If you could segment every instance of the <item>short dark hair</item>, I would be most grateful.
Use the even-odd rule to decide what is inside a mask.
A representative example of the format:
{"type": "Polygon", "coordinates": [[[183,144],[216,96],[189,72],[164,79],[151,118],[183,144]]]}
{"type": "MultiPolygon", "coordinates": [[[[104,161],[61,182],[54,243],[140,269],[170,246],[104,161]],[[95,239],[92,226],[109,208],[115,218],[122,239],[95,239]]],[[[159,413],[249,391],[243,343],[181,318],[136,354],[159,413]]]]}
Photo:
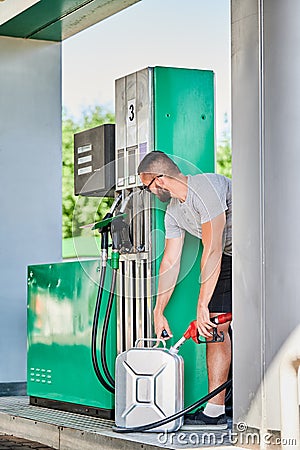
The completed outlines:
{"type": "Polygon", "coordinates": [[[154,175],[162,174],[173,177],[177,176],[181,173],[178,167],[170,157],[166,153],[156,150],[158,151],[153,151],[149,153],[145,156],[141,162],[138,167],[138,174],[145,173],[150,173],[154,175]]]}

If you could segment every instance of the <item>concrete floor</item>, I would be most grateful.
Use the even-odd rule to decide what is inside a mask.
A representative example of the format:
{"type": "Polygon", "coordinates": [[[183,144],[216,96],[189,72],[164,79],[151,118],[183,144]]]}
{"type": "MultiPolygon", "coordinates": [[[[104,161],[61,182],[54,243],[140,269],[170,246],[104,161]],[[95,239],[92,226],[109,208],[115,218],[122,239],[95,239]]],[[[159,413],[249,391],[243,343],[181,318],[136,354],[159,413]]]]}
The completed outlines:
{"type": "Polygon", "coordinates": [[[54,450],[53,448],[46,446],[43,444],[25,439],[20,438],[13,436],[4,435],[0,435],[0,450],[54,450]]]}

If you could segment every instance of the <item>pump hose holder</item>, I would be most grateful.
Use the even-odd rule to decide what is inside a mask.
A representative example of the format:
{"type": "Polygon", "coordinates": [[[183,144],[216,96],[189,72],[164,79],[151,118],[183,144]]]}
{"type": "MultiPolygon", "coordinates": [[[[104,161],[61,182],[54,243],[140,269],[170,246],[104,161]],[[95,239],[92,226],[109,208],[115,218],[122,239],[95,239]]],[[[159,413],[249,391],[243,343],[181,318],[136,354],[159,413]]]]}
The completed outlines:
{"type": "Polygon", "coordinates": [[[125,214],[119,214],[115,216],[110,217],[106,217],[102,220],[94,224],[94,225],[92,228],[92,230],[101,229],[110,225],[112,221],[113,221],[122,217],[124,217],[128,214],[123,213],[125,214]]]}

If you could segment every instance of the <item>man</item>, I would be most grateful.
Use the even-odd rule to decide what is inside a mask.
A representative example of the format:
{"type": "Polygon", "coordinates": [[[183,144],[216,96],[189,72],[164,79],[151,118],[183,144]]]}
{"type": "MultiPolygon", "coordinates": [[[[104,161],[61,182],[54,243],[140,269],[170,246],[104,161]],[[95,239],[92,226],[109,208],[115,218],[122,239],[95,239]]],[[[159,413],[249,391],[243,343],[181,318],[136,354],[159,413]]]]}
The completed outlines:
{"type": "MultiPolygon", "coordinates": [[[[231,261],[232,257],[231,232],[231,214],[232,210],[231,191],[231,180],[221,175],[215,174],[201,174],[193,176],[182,174],[176,164],[164,153],[157,150],[146,155],[138,167],[138,172],[145,188],[153,193],[162,201],[166,202],[170,200],[165,216],[165,225],[166,235],[165,248],[159,272],[157,300],[154,310],[154,324],[156,333],[159,338],[164,329],[172,336],[171,330],[164,314],[164,310],[171,297],[179,274],[181,253],[184,241],[185,230],[202,239],[203,251],[201,262],[201,284],[197,309],[197,323],[199,334],[206,338],[211,339],[212,329],[215,325],[211,322],[210,318],[224,312],[231,312],[231,261]]],[[[218,326],[218,330],[224,333],[224,342],[207,345],[207,364],[209,393],[227,380],[231,361],[231,344],[228,332],[229,323],[218,326]]],[[[203,411],[199,410],[185,417],[184,429],[218,429],[228,427],[225,412],[225,391],[223,391],[208,402],[203,411]]]]}

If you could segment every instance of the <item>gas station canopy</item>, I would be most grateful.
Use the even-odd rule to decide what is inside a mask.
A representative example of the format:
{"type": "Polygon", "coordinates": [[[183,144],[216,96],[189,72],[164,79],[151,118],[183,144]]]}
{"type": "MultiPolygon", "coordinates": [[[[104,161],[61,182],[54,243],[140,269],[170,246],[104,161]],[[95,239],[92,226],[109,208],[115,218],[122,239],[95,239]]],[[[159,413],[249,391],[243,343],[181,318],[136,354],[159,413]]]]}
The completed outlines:
{"type": "Polygon", "coordinates": [[[132,5],[141,0],[36,0],[0,0],[0,36],[6,36],[42,40],[61,41],[132,5]]]}

